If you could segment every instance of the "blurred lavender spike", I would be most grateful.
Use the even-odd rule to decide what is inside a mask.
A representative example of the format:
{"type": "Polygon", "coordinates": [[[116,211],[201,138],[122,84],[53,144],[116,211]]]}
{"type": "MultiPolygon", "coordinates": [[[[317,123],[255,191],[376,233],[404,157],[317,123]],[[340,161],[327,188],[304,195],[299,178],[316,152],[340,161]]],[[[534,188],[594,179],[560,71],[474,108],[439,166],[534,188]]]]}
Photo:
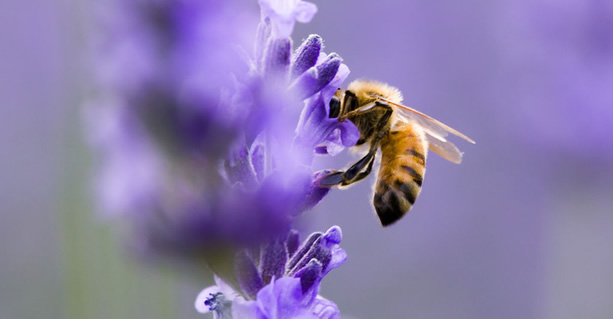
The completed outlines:
{"type": "Polygon", "coordinates": [[[294,51],[290,36],[295,22],[308,23],[318,9],[314,4],[299,0],[260,0],[261,14],[258,19],[237,0],[219,1],[184,0],[180,1],[138,1],[116,0],[100,5],[108,9],[105,33],[100,40],[98,71],[101,96],[93,108],[89,129],[101,156],[101,192],[108,207],[116,209],[115,216],[124,217],[132,225],[133,246],[143,254],[174,257],[201,268],[203,259],[216,275],[216,286],[205,289],[197,298],[196,309],[201,312],[214,312],[216,318],[281,318],[275,314],[283,312],[320,318],[338,318],[338,310],[334,304],[318,296],[319,284],[327,272],[345,262],[346,254],[339,246],[341,236],[338,226],[312,236],[300,246],[298,233],[292,230],[294,220],[303,212],[315,206],[330,190],[320,188],[311,164],[316,150],[324,145],[329,155],[354,144],[359,134],[351,122],[341,123],[328,117],[330,99],[350,71],[339,56],[322,52],[322,38],[312,34],[294,51]],[[255,35],[253,50],[248,53],[247,48],[255,35]],[[105,114],[104,121],[99,121],[96,114],[105,114]]]}
{"type": "Polygon", "coordinates": [[[358,134],[354,124],[332,121],[326,116],[332,86],[339,85],[349,72],[338,55],[321,52],[322,38],[313,34],[293,52],[289,35],[295,21],[308,22],[317,9],[313,5],[302,1],[262,1],[262,15],[255,31],[256,20],[237,1],[215,2],[188,0],[177,2],[132,2],[118,0],[109,5],[108,33],[99,42],[104,44],[99,59],[100,88],[105,94],[92,107],[90,126],[93,143],[101,155],[100,196],[103,207],[112,209],[115,216],[126,217],[136,228],[134,243],[145,254],[165,254],[186,259],[197,259],[226,244],[240,247],[247,243],[266,242],[287,233],[296,217],[319,202],[329,191],[318,187],[311,166],[316,147],[325,144],[330,151],[355,144],[358,134]],[[309,72],[317,73],[313,83],[302,83],[300,97],[288,85],[290,74],[308,76],[309,72]],[[236,47],[246,48],[246,33],[256,36],[254,50],[245,58],[236,47]],[[295,111],[301,109],[305,115],[297,128],[287,124],[296,122],[295,111]],[[224,30],[223,38],[209,30],[224,30]],[[106,121],[97,121],[102,112],[106,121]]]}

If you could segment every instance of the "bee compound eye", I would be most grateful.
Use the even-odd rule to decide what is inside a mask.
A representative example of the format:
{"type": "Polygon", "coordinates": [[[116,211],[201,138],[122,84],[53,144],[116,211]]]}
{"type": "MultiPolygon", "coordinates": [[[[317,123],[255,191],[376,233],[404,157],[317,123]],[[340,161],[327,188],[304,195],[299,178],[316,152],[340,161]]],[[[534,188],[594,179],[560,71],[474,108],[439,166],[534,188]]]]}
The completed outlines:
{"type": "Polygon", "coordinates": [[[330,101],[329,106],[330,111],[329,112],[329,118],[337,118],[339,115],[341,106],[340,99],[335,96],[334,95],[330,101]]]}

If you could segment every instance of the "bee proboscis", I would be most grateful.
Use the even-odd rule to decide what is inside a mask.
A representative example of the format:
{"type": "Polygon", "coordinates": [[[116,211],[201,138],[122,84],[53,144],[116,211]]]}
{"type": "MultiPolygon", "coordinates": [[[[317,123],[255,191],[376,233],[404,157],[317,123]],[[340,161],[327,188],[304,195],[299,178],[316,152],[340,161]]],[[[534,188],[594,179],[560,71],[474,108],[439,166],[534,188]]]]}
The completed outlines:
{"type": "Polygon", "coordinates": [[[345,91],[338,89],[330,104],[330,116],[341,121],[349,120],[355,124],[361,134],[355,146],[368,145],[368,153],[345,171],[330,171],[320,181],[320,185],[325,187],[344,186],[352,184],[363,179],[369,175],[373,167],[377,151],[381,149],[381,162],[375,188],[373,204],[382,225],[387,226],[397,221],[409,211],[415,202],[420,192],[425,172],[426,157],[429,149],[451,162],[460,163],[463,156],[457,147],[445,138],[450,133],[460,137],[474,144],[475,142],[463,134],[423,113],[402,104],[402,95],[399,90],[386,84],[368,80],[358,80],[351,83],[345,91]]]}

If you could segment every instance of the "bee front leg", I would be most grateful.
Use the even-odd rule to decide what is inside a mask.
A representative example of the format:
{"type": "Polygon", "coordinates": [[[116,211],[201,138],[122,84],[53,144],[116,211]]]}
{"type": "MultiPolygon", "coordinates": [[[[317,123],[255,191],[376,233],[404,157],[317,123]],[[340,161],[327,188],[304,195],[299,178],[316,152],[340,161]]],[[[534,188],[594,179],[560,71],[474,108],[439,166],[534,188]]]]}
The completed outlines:
{"type": "Polygon", "coordinates": [[[332,171],[319,180],[319,185],[323,187],[346,186],[359,181],[363,179],[369,175],[372,169],[377,148],[374,148],[365,156],[345,171],[332,171]],[[366,166],[366,170],[362,171],[366,166]]]}
{"type": "Polygon", "coordinates": [[[369,153],[345,171],[344,175],[343,173],[344,180],[342,185],[345,186],[363,179],[369,174],[372,169],[376,152],[376,148],[370,151],[369,153]],[[366,167],[366,170],[363,172],[360,171],[366,167]]]}
{"type": "MultiPolygon", "coordinates": [[[[359,109],[350,111],[344,115],[345,119],[349,115],[359,112],[380,112],[383,108],[385,111],[378,121],[375,131],[379,133],[372,140],[369,152],[362,158],[345,171],[329,171],[324,177],[319,180],[319,185],[323,187],[346,186],[364,179],[366,177],[370,174],[374,163],[374,159],[381,139],[388,133],[385,127],[388,123],[393,112],[393,110],[390,106],[376,102],[374,108],[372,107],[365,111],[359,109]],[[365,167],[366,169],[362,172],[365,167]]],[[[339,122],[343,117],[343,116],[339,117],[339,122]]]]}
{"type": "Polygon", "coordinates": [[[348,182],[345,182],[341,185],[344,186],[349,185],[351,184],[362,180],[368,176],[372,170],[374,162],[374,156],[373,154],[373,158],[368,165],[365,171],[361,172],[348,182]]]}
{"type": "MultiPolygon", "coordinates": [[[[342,174],[343,180],[340,186],[346,186],[361,180],[370,174],[374,163],[375,156],[381,140],[388,132],[385,128],[388,123],[393,112],[393,109],[387,105],[381,104],[376,104],[376,107],[383,108],[385,112],[377,124],[375,131],[379,133],[374,138],[371,144],[368,154],[353,165],[342,174]],[[366,165],[368,165],[365,171],[361,172],[366,165]]],[[[373,108],[373,112],[379,112],[379,111],[373,108]]]]}

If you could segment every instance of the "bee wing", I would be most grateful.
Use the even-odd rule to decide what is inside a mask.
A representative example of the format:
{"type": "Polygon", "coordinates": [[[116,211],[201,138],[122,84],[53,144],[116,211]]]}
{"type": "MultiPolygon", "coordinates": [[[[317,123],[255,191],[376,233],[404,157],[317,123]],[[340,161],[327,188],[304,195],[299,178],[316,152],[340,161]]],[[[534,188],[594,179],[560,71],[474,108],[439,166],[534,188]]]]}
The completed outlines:
{"type": "Polygon", "coordinates": [[[392,106],[396,107],[399,116],[408,120],[412,120],[420,125],[424,129],[426,133],[442,142],[446,142],[448,141],[444,138],[450,133],[460,137],[473,144],[476,144],[472,139],[454,129],[431,117],[425,114],[407,106],[392,102],[382,97],[378,96],[379,99],[392,106]]]}
{"type": "Polygon", "coordinates": [[[462,154],[456,146],[450,142],[446,141],[441,141],[441,140],[430,135],[426,135],[426,141],[427,139],[429,149],[433,151],[442,157],[456,164],[460,164],[462,160],[462,154]]]}
{"type": "Polygon", "coordinates": [[[430,149],[442,157],[454,163],[460,163],[462,159],[462,154],[457,147],[445,138],[450,133],[460,137],[473,144],[476,142],[454,129],[431,117],[425,114],[407,106],[392,102],[382,97],[376,96],[381,100],[396,108],[398,116],[405,121],[412,121],[417,123],[425,132],[430,149]]]}

